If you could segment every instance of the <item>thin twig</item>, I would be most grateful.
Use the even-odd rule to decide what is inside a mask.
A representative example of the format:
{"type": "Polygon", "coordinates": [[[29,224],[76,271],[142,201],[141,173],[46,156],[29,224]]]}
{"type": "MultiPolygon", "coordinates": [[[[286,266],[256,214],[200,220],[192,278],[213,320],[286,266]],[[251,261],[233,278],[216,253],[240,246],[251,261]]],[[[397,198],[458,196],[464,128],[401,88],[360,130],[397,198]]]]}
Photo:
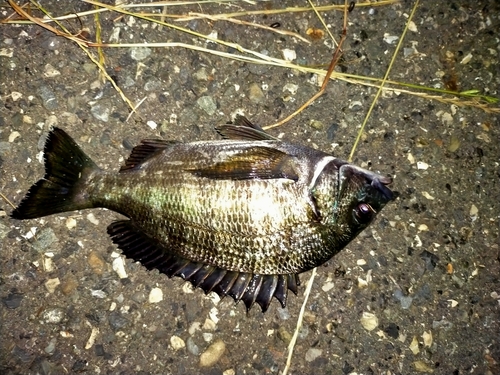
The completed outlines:
{"type": "MultiPolygon", "coordinates": [[[[347,33],[347,0],[345,0],[344,7],[344,21],[341,39],[338,43],[324,81],[321,88],[317,94],[315,95],[293,114],[293,116],[304,109],[318,97],[322,95],[325,90],[329,80],[329,78],[342,53],[341,49],[347,33]]],[[[282,375],[286,375],[290,367],[296,342],[300,329],[302,326],[303,318],[305,310],[316,273],[316,268],[314,268],[308,282],[306,290],[304,294],[304,298],[298,318],[294,334],[288,348],[288,352],[287,361],[282,375]]],[[[323,21],[318,13],[315,14],[323,21]]],[[[292,117],[290,115],[287,119],[292,117]]],[[[311,3],[313,7],[315,6],[311,3]]]]}
{"type": "Polygon", "coordinates": [[[381,93],[392,68],[405,36],[409,25],[414,15],[419,2],[419,0],[416,0],[411,13],[408,19],[402,34],[397,45],[383,79],[379,86],[379,88],[364,119],[350,154],[347,161],[351,161],[358,143],[363,133],[365,126],[378,99],[381,93]]]}
{"type": "MultiPolygon", "coordinates": [[[[176,29],[182,32],[187,32],[199,37],[203,37],[207,40],[233,48],[243,54],[249,54],[245,56],[235,53],[222,52],[193,45],[178,43],[144,43],[116,45],[94,43],[90,43],[76,35],[66,34],[46,24],[50,22],[57,22],[64,19],[79,17],[104,11],[109,11],[144,6],[154,6],[151,4],[124,4],[111,9],[103,3],[106,9],[101,8],[93,11],[79,13],[66,16],[31,19],[25,15],[26,21],[9,19],[1,22],[10,23],[35,23],[58,35],[62,36],[88,47],[133,47],[137,46],[160,47],[181,47],[208,53],[235,60],[258,64],[272,65],[288,69],[293,69],[305,73],[312,73],[322,77],[326,75],[326,70],[294,64],[288,61],[260,54],[244,48],[238,44],[225,42],[221,40],[193,33],[192,31],[181,28],[176,29]]],[[[385,83],[400,87],[406,87],[412,89],[421,90],[425,92],[416,92],[411,90],[404,90],[397,88],[383,87],[383,91],[396,91],[432,100],[455,104],[461,106],[469,106],[480,109],[488,113],[500,113],[500,107],[491,104],[498,104],[498,98],[480,94],[478,90],[470,90],[458,93],[436,88],[401,82],[386,80],[385,83]],[[452,99],[441,96],[429,95],[425,91],[446,95],[453,95],[452,99]],[[464,100],[458,98],[468,98],[464,100]]],[[[329,79],[337,79],[354,84],[372,87],[381,87],[376,83],[381,82],[379,78],[361,76],[333,71],[329,79]]],[[[125,11],[120,13],[125,14],[148,21],[157,23],[161,26],[171,26],[168,24],[133,12],[125,11]]],[[[112,80],[110,81],[130,107],[134,107],[112,80]]],[[[16,12],[21,15],[20,7],[10,0],[9,3],[16,12]]],[[[392,3],[392,1],[373,3],[379,5],[392,3]]],[[[178,5],[179,3],[162,2],[161,4],[178,5]]],[[[90,3],[98,6],[102,4],[95,1],[90,3]]],[[[362,6],[366,3],[358,3],[356,7],[362,6]]],[[[86,52],[90,57],[94,61],[88,50],[86,52]]],[[[227,17],[227,14],[222,16],[227,17]]]]}
{"type": "Polygon", "coordinates": [[[309,40],[301,36],[300,34],[286,30],[283,30],[251,22],[241,20],[234,18],[227,18],[223,17],[197,13],[190,13],[197,15],[202,19],[207,19],[213,21],[225,21],[240,25],[249,26],[266,30],[270,31],[277,34],[291,36],[301,40],[309,44],[312,44],[309,40]]]}
{"type": "MultiPolygon", "coordinates": [[[[132,102],[128,99],[120,88],[116,83],[109,75],[104,67],[93,55],[87,47],[92,44],[77,35],[73,35],[61,24],[57,21],[53,21],[63,30],[59,30],[48,24],[44,23],[42,19],[32,16],[26,12],[23,8],[18,6],[13,0],[8,0],[9,5],[21,16],[42,27],[52,32],[56,35],[64,37],[76,43],[99,69],[101,73],[113,86],[120,95],[123,101],[124,101],[128,104],[130,108],[134,108],[132,102]]],[[[51,17],[49,13],[42,8],[40,4],[33,2],[41,11],[49,17],[51,17]]]]}
{"type": "MultiPolygon", "coordinates": [[[[342,52],[342,46],[346,38],[347,30],[347,1],[345,1],[344,10],[344,23],[341,38],[337,45],[328,69],[322,84],[320,90],[307,101],[298,109],[286,118],[279,121],[271,125],[263,127],[264,131],[265,130],[280,126],[290,120],[301,112],[306,108],[324,93],[326,89],[328,83],[336,65],[341,56],[342,52]]],[[[319,16],[319,13],[316,14],[319,16]]]]}
{"type": "Polygon", "coordinates": [[[14,209],[16,208],[16,207],[5,195],[0,192],[0,197],[14,209]]]}
{"type": "Polygon", "coordinates": [[[287,375],[288,371],[290,367],[293,354],[294,347],[297,340],[300,329],[302,326],[303,318],[308,299],[310,294],[316,273],[317,267],[312,270],[311,276],[307,284],[306,289],[304,293],[304,300],[302,304],[298,318],[296,327],[293,335],[288,347],[288,354],[286,363],[282,373],[282,375],[287,375]]]}

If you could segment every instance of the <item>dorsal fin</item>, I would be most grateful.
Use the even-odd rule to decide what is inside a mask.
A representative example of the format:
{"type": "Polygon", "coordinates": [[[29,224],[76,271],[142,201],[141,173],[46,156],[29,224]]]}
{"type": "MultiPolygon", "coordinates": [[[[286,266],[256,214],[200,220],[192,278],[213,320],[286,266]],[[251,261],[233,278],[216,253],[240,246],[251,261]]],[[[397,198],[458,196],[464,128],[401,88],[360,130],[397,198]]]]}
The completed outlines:
{"type": "Polygon", "coordinates": [[[228,155],[224,160],[202,168],[187,170],[198,176],[212,179],[227,180],[266,179],[271,179],[284,178],[297,181],[299,177],[295,169],[295,158],[285,153],[272,147],[257,146],[247,148],[236,154],[228,155]]]}
{"type": "Polygon", "coordinates": [[[199,287],[206,293],[213,291],[222,298],[228,295],[238,302],[242,299],[248,311],[256,303],[260,305],[263,313],[267,310],[273,297],[280,301],[282,308],[286,307],[288,289],[297,295],[297,287],[300,283],[297,274],[273,275],[263,275],[234,271],[230,271],[208,264],[189,260],[171,252],[164,248],[154,239],[144,234],[131,220],[115,221],[107,227],[112,240],[122,251],[125,256],[139,262],[149,270],[156,269],[170,277],[176,276],[192,283],[195,287],[199,287]]]}
{"type": "Polygon", "coordinates": [[[239,115],[238,114],[234,121],[234,124],[226,124],[216,128],[217,132],[225,139],[240,140],[280,140],[272,136],[267,133],[259,126],[250,122],[246,117],[239,115]]]}
{"type": "Polygon", "coordinates": [[[121,167],[120,172],[136,168],[149,159],[158,153],[169,147],[174,144],[178,143],[178,141],[174,141],[155,139],[146,139],[141,141],[141,143],[133,148],[130,155],[123,166],[121,167]]]}

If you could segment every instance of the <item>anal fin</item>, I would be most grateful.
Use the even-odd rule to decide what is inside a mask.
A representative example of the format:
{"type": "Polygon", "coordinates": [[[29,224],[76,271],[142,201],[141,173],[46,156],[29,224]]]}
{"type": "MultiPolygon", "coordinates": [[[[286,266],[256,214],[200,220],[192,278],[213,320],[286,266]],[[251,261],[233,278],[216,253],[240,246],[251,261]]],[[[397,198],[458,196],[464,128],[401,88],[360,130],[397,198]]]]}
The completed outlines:
{"type": "Polygon", "coordinates": [[[215,292],[222,298],[228,295],[237,302],[242,300],[248,311],[256,303],[260,306],[263,313],[267,310],[273,297],[278,300],[284,309],[286,305],[288,289],[297,294],[297,287],[300,283],[297,275],[293,274],[279,275],[263,275],[227,270],[208,264],[189,260],[165,249],[153,238],[144,233],[130,220],[116,221],[108,226],[108,232],[112,240],[122,251],[125,256],[139,262],[149,270],[156,269],[170,277],[176,276],[192,283],[194,287],[198,287],[206,293],[215,292]]]}

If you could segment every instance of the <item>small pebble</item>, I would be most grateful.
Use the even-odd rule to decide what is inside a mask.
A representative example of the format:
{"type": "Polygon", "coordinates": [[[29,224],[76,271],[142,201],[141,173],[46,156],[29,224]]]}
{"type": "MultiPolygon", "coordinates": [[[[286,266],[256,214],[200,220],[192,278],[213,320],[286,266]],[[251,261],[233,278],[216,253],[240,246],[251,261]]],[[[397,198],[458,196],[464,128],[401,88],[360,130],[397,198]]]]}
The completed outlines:
{"type": "Polygon", "coordinates": [[[284,59],[284,60],[288,61],[292,61],[296,59],[297,58],[296,53],[296,51],[291,49],[283,49],[282,52],[284,59]]]}
{"type": "Polygon", "coordinates": [[[124,279],[128,277],[127,273],[125,269],[125,263],[122,257],[118,257],[113,260],[112,265],[113,270],[116,272],[120,279],[124,279]]]}
{"type": "Polygon", "coordinates": [[[203,67],[193,74],[193,76],[198,80],[203,81],[207,81],[208,79],[208,75],[206,71],[205,67],[203,67]]]}
{"type": "Polygon", "coordinates": [[[50,64],[46,64],[44,68],[44,76],[48,78],[51,78],[60,75],[61,73],[50,64]]]}
{"type": "MultiPolygon", "coordinates": [[[[46,273],[50,273],[50,272],[54,271],[55,267],[54,263],[51,257],[48,256],[48,253],[46,253],[44,258],[43,259],[43,268],[46,273]]],[[[52,256],[54,255],[52,254],[51,254],[52,256]]]]}
{"type": "Polygon", "coordinates": [[[427,347],[431,347],[432,345],[433,340],[432,333],[431,331],[427,332],[424,331],[423,335],[422,333],[422,337],[424,342],[424,346],[427,347]]]}
{"type": "Polygon", "coordinates": [[[377,327],[378,325],[378,319],[375,314],[367,312],[363,312],[362,316],[360,320],[360,321],[362,325],[366,330],[371,331],[377,327]]]}
{"type": "Polygon", "coordinates": [[[100,103],[93,105],[90,110],[93,117],[99,120],[104,122],[108,122],[110,113],[110,111],[109,107],[104,105],[100,103]]]}
{"type": "Polygon", "coordinates": [[[469,214],[472,218],[473,217],[477,216],[478,212],[478,208],[473,204],[472,204],[470,209],[469,214]]]}
{"type": "Polygon", "coordinates": [[[279,327],[277,334],[278,338],[286,344],[288,345],[290,342],[292,338],[292,334],[289,332],[283,327],[279,327]]]}
{"type": "Polygon", "coordinates": [[[265,100],[265,96],[259,84],[258,84],[254,82],[249,85],[249,90],[248,94],[249,100],[253,102],[254,103],[260,103],[264,101],[265,100]]]}
{"type": "Polygon", "coordinates": [[[418,53],[417,49],[413,47],[409,48],[404,48],[403,50],[403,54],[405,58],[415,55],[419,54],[418,53]]]}
{"type": "Polygon", "coordinates": [[[70,217],[66,221],[66,225],[67,229],[72,229],[76,227],[76,221],[75,219],[70,217]]]}
{"type": "Polygon", "coordinates": [[[47,346],[46,346],[44,350],[47,354],[52,355],[54,353],[56,344],[56,339],[54,338],[52,338],[47,346]]]}
{"type": "Polygon", "coordinates": [[[70,275],[65,277],[65,278],[62,282],[60,287],[61,291],[64,295],[70,295],[78,286],[78,282],[76,278],[70,274],[70,275]]]}
{"type": "Polygon", "coordinates": [[[133,60],[137,61],[141,61],[145,59],[151,55],[151,49],[146,47],[132,47],[130,50],[130,55],[133,60]]]}
{"type": "Polygon", "coordinates": [[[161,89],[162,85],[162,83],[160,79],[156,78],[153,78],[149,80],[144,84],[144,90],[148,92],[157,91],[161,89]]]}
{"type": "Polygon", "coordinates": [[[87,262],[91,268],[94,273],[100,275],[106,270],[106,263],[98,252],[94,251],[91,251],[87,258],[87,262]]]}
{"type": "Polygon", "coordinates": [[[417,372],[428,373],[433,373],[434,371],[434,369],[426,364],[422,361],[416,361],[412,363],[414,367],[417,372]]]}
{"type": "Polygon", "coordinates": [[[422,195],[429,200],[433,200],[435,199],[434,196],[430,195],[428,192],[424,191],[423,190],[422,195]]]}
{"type": "Polygon", "coordinates": [[[311,348],[306,352],[305,359],[307,362],[311,362],[313,361],[320,356],[321,356],[322,352],[322,350],[317,348],[311,348]]]}
{"type": "Polygon", "coordinates": [[[65,317],[65,313],[63,309],[61,308],[52,308],[54,309],[49,309],[44,311],[42,315],[42,318],[45,323],[56,324],[60,323],[64,318],[65,317]]]}
{"type": "Polygon", "coordinates": [[[145,293],[141,291],[138,291],[134,293],[131,298],[132,300],[140,304],[141,304],[146,300],[146,296],[145,293]]]}
{"type": "Polygon", "coordinates": [[[50,247],[56,242],[58,241],[58,240],[54,232],[51,228],[44,228],[38,233],[36,237],[36,241],[33,243],[33,247],[38,251],[41,252],[50,247]]]}
{"type": "Polygon", "coordinates": [[[107,297],[107,293],[100,289],[96,289],[98,290],[91,290],[91,296],[101,299],[103,299],[107,297]]]}
{"type": "Polygon", "coordinates": [[[385,33],[383,38],[384,42],[389,43],[387,44],[392,44],[398,40],[400,38],[397,36],[390,35],[387,33],[385,33]]]}
{"type": "Polygon", "coordinates": [[[408,309],[410,308],[412,304],[413,298],[409,296],[402,296],[400,299],[401,308],[404,309],[408,309]]]}
{"type": "Polygon", "coordinates": [[[200,359],[200,367],[210,367],[216,364],[221,358],[225,351],[225,344],[221,339],[217,340],[206,349],[206,351],[201,354],[200,359]]]}
{"type": "Polygon", "coordinates": [[[411,343],[410,342],[409,348],[412,352],[415,355],[419,353],[419,347],[418,340],[416,336],[414,336],[411,343]]]}
{"type": "Polygon", "coordinates": [[[2,298],[2,300],[5,306],[10,309],[15,309],[19,307],[21,302],[24,297],[24,295],[20,293],[14,292],[10,292],[7,297],[2,298]]]}
{"type": "Polygon", "coordinates": [[[54,279],[50,279],[45,282],[45,286],[49,293],[54,293],[56,288],[60,285],[60,281],[59,278],[52,278],[54,279]]]}
{"type": "Polygon", "coordinates": [[[295,84],[290,83],[286,83],[288,84],[285,84],[282,90],[283,91],[287,91],[294,95],[297,93],[299,86],[295,84]]]}
{"type": "Polygon", "coordinates": [[[473,55],[470,53],[468,53],[460,62],[460,64],[468,64],[472,59],[473,55]]]}
{"type": "Polygon", "coordinates": [[[89,213],[87,216],[87,220],[91,222],[93,224],[97,226],[98,224],[99,226],[99,221],[95,216],[93,213],[89,213]]]}
{"type": "Polygon", "coordinates": [[[427,170],[429,168],[429,164],[426,163],[421,161],[418,161],[417,164],[417,169],[422,170],[427,170]]]}
{"type": "Polygon", "coordinates": [[[93,63],[84,63],[82,66],[83,70],[89,75],[94,75],[97,69],[96,65],[93,63]]]}
{"type": "Polygon", "coordinates": [[[148,300],[149,300],[149,303],[157,303],[163,300],[163,293],[161,289],[156,287],[150,291],[150,292],[148,300]]]}
{"type": "Polygon", "coordinates": [[[327,282],[322,286],[322,290],[325,292],[327,292],[334,288],[334,284],[333,281],[329,281],[327,282]]]}
{"type": "Polygon", "coordinates": [[[417,26],[416,25],[413,21],[409,21],[408,24],[408,30],[412,31],[413,32],[418,32],[417,26]]]}
{"type": "Polygon", "coordinates": [[[213,335],[214,337],[213,333],[204,332],[202,335],[204,340],[207,342],[211,342],[213,339],[213,335]]]}
{"type": "Polygon", "coordinates": [[[54,92],[47,86],[46,85],[42,85],[38,88],[37,92],[40,97],[41,97],[43,106],[47,109],[47,110],[52,111],[58,108],[58,103],[55,96],[54,92]]]}
{"type": "Polygon", "coordinates": [[[203,96],[197,99],[197,105],[209,115],[211,116],[215,113],[217,109],[217,105],[213,98],[210,96],[203,96]]]}
{"type": "Polygon", "coordinates": [[[183,339],[175,335],[170,338],[170,343],[172,347],[175,351],[182,349],[186,347],[186,345],[183,339]]]}
{"type": "Polygon", "coordinates": [[[20,136],[20,133],[16,131],[13,131],[9,136],[8,140],[10,143],[14,142],[14,140],[20,136]]]}
{"type": "Polygon", "coordinates": [[[311,120],[309,124],[311,127],[319,131],[323,131],[325,128],[325,126],[323,122],[316,120],[311,120]]]}
{"type": "Polygon", "coordinates": [[[190,337],[189,337],[186,342],[186,346],[188,351],[192,354],[196,356],[198,356],[200,352],[199,347],[195,344],[194,340],[190,337]]]}
{"type": "Polygon", "coordinates": [[[158,126],[156,122],[152,120],[148,120],[146,124],[153,130],[155,130],[158,126]]]}
{"type": "Polygon", "coordinates": [[[118,331],[123,328],[129,323],[128,319],[123,316],[120,312],[116,311],[112,311],[109,315],[108,318],[108,322],[113,331],[118,331]]]}
{"type": "Polygon", "coordinates": [[[210,330],[212,331],[216,329],[216,323],[210,319],[207,318],[204,323],[203,325],[203,329],[206,330],[210,330]]]}

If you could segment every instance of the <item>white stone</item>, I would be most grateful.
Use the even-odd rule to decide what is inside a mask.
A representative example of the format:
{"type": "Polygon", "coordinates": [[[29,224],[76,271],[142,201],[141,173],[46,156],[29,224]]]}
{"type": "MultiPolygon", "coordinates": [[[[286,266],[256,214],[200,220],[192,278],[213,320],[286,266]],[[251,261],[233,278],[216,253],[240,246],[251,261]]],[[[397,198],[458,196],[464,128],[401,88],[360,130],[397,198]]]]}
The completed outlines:
{"type": "Polygon", "coordinates": [[[99,226],[99,221],[95,216],[93,213],[89,213],[87,216],[87,220],[88,220],[93,224],[97,226],[98,224],[99,226]]]}
{"type": "Polygon", "coordinates": [[[372,313],[367,312],[363,312],[362,316],[360,320],[360,321],[362,325],[366,330],[371,331],[374,329],[378,326],[378,319],[376,315],[372,313]]]}
{"type": "Polygon", "coordinates": [[[307,362],[311,362],[313,361],[320,356],[321,356],[322,352],[322,350],[317,348],[311,348],[306,352],[305,359],[307,362]]]}
{"type": "Polygon", "coordinates": [[[430,166],[426,163],[421,161],[418,161],[417,164],[417,169],[422,170],[427,170],[429,167],[430,166]]]}
{"type": "Polygon", "coordinates": [[[207,348],[207,350],[201,354],[200,359],[200,367],[210,367],[216,364],[225,352],[225,343],[221,340],[217,340],[207,348]]]}
{"type": "Polygon", "coordinates": [[[52,278],[54,279],[50,279],[45,282],[45,286],[49,293],[54,293],[58,285],[60,285],[60,281],[59,278],[52,278]]]}
{"type": "Polygon", "coordinates": [[[170,338],[170,343],[173,349],[176,350],[182,349],[186,346],[184,341],[183,339],[175,335],[170,338]]]}
{"type": "Polygon", "coordinates": [[[163,300],[163,293],[161,289],[156,287],[150,291],[149,298],[149,302],[152,303],[157,303],[163,300]]]}
{"type": "Polygon", "coordinates": [[[76,227],[76,221],[75,219],[70,217],[66,221],[66,226],[68,229],[72,229],[76,227]]]}
{"type": "Polygon", "coordinates": [[[284,59],[287,61],[292,61],[296,59],[296,54],[295,50],[289,49],[283,49],[282,51],[284,59]]]}
{"type": "Polygon", "coordinates": [[[113,270],[117,273],[120,279],[123,279],[128,277],[128,276],[125,269],[124,261],[122,257],[118,257],[113,260],[112,265],[113,270]]]}

